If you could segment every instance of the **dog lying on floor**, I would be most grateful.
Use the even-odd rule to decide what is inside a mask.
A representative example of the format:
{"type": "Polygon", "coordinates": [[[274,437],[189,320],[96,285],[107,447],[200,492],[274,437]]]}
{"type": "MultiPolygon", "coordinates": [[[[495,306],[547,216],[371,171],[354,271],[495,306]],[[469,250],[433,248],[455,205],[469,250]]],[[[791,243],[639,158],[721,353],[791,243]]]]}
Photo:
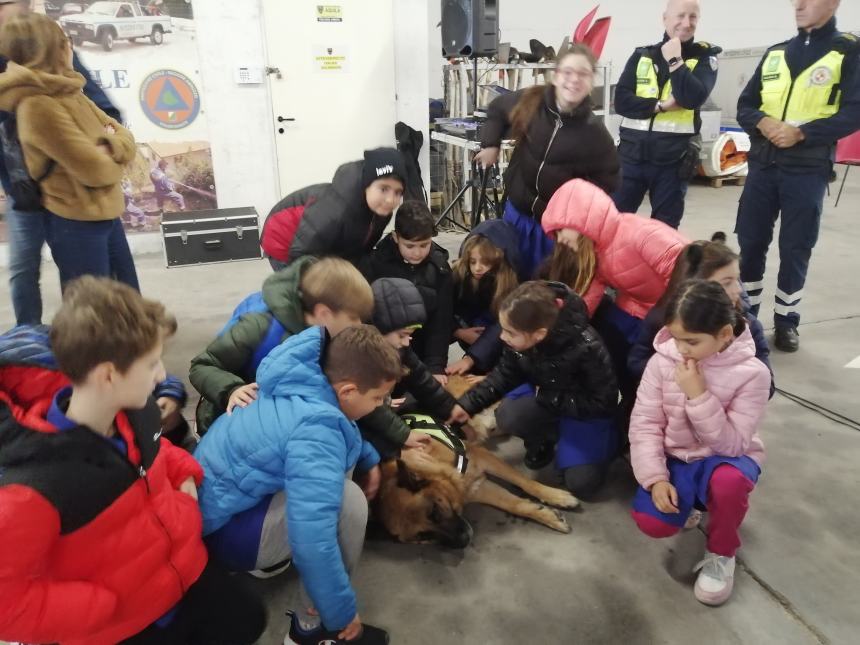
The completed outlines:
{"type": "MultiPolygon", "coordinates": [[[[478,443],[482,443],[491,437],[498,436],[499,434],[495,419],[495,412],[500,403],[496,403],[484,410],[474,415],[468,424],[468,426],[474,436],[474,442],[478,443]]],[[[444,388],[457,400],[475,385],[467,376],[453,375],[447,378],[449,379],[444,388]]]]}
{"type": "Polygon", "coordinates": [[[580,502],[567,491],[544,485],[529,478],[474,442],[464,443],[448,428],[423,415],[405,415],[405,419],[412,429],[425,431],[433,438],[427,450],[403,450],[401,458],[381,463],[382,478],[376,504],[377,516],[386,529],[396,540],[406,543],[435,543],[454,548],[464,548],[471,541],[472,529],[462,515],[464,504],[480,503],[492,506],[511,514],[532,520],[562,533],[568,533],[572,530],[563,515],[557,509],[574,509],[580,502]],[[514,485],[541,503],[514,494],[487,477],[499,479],[514,485]]]}

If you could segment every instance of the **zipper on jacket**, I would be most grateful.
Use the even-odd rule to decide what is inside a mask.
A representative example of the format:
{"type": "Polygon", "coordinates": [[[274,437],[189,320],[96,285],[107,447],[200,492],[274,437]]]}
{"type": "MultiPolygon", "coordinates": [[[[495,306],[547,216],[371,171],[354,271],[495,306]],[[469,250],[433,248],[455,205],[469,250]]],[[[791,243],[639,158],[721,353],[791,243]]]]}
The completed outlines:
{"type": "Polygon", "coordinates": [[[539,188],[539,178],[546,161],[550,149],[558,132],[564,124],[559,114],[548,108],[551,113],[555,116],[556,121],[554,129],[544,154],[543,159],[539,167],[536,177],[535,183],[536,197],[532,205],[532,210],[533,212],[537,202],[540,197],[539,188]]]}

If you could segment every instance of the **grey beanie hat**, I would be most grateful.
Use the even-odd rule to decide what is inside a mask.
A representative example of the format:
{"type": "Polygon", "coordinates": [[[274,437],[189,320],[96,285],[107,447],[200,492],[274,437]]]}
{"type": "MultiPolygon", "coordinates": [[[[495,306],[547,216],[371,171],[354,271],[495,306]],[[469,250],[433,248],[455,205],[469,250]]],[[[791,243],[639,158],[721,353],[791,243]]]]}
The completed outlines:
{"type": "Polygon", "coordinates": [[[400,278],[379,278],[371,284],[374,299],[373,322],[380,332],[384,334],[400,329],[409,328],[416,328],[422,326],[426,320],[426,310],[420,293],[413,283],[408,280],[400,278]]]}

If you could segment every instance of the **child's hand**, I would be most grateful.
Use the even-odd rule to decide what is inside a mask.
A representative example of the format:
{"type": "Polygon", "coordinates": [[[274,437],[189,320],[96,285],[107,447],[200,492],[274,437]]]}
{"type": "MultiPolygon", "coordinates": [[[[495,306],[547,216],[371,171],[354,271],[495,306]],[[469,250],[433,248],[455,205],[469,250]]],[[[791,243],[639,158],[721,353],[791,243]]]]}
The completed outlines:
{"type": "Polygon", "coordinates": [[[354,640],[360,636],[363,629],[359,615],[356,614],[352,621],[338,634],[338,639],[349,641],[354,640]]]}
{"type": "Polygon", "coordinates": [[[488,377],[485,375],[467,375],[465,378],[470,385],[474,386],[478,384],[488,377]]]}
{"type": "Polygon", "coordinates": [[[457,403],[452,410],[451,414],[449,418],[446,422],[447,424],[456,423],[463,424],[468,422],[471,416],[457,403]]]}
{"type": "Polygon", "coordinates": [[[464,356],[463,358],[449,365],[446,369],[446,373],[449,375],[461,375],[470,371],[474,366],[474,360],[468,356],[464,356]]]}
{"type": "Polygon", "coordinates": [[[193,477],[189,477],[183,481],[179,488],[179,491],[188,495],[194,499],[194,500],[198,500],[197,488],[193,477]]]}
{"type": "Polygon", "coordinates": [[[237,387],[231,394],[228,401],[226,412],[230,415],[234,407],[237,406],[244,408],[253,401],[257,399],[258,383],[252,383],[243,386],[237,387]]]}
{"type": "Polygon", "coordinates": [[[381,468],[377,465],[373,467],[360,477],[359,484],[368,500],[369,501],[373,500],[378,492],[381,481],[381,468]]]}
{"type": "Polygon", "coordinates": [[[392,409],[396,409],[400,407],[405,403],[406,399],[407,398],[404,397],[400,398],[395,398],[391,400],[389,405],[392,409]]]}
{"type": "Polygon", "coordinates": [[[458,340],[470,345],[474,344],[483,333],[486,327],[470,327],[468,328],[463,328],[459,329],[454,332],[454,337],[458,340]]]}
{"type": "Polygon", "coordinates": [[[675,374],[676,382],[685,394],[688,399],[694,399],[700,396],[706,392],[706,384],[699,364],[693,358],[688,360],[676,366],[675,374]]]}
{"type": "Polygon", "coordinates": [[[448,379],[447,375],[443,374],[434,374],[433,376],[443,387],[447,385],[448,379]]]}
{"type": "Polygon", "coordinates": [[[674,514],[679,514],[677,490],[669,481],[661,481],[654,484],[651,489],[652,500],[657,509],[663,513],[674,514]]]}
{"type": "Polygon", "coordinates": [[[411,448],[420,450],[424,450],[428,448],[431,440],[431,437],[425,433],[413,430],[409,434],[404,444],[404,448],[411,448]]]}

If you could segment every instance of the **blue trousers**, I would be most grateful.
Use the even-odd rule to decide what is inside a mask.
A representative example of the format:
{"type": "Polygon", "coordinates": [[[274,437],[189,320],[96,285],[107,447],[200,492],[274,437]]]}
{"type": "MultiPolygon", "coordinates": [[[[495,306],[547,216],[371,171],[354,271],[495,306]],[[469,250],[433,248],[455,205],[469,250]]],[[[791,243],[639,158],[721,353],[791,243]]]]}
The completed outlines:
{"type": "Polygon", "coordinates": [[[23,212],[13,209],[9,201],[5,216],[8,228],[9,242],[9,278],[11,297],[17,325],[41,325],[42,305],[40,285],[41,252],[46,239],[46,226],[49,215],[46,211],[23,212]]]}
{"type": "Polygon", "coordinates": [[[106,276],[125,283],[139,291],[139,286],[136,270],[120,218],[101,221],[83,221],[73,220],[50,214],[48,222],[48,240],[54,260],[59,269],[61,286],[81,275],[106,276]]]}
{"type": "Polygon", "coordinates": [[[782,219],[778,242],[780,259],[774,310],[774,322],[777,327],[797,327],[800,321],[800,306],[811,253],[817,241],[824,198],[829,175],[823,171],[788,172],[773,164],[766,166],[750,160],[749,172],[739,204],[735,229],[741,252],[740,265],[741,279],[749,295],[753,314],[758,316],[761,303],[767,251],[772,239],[776,219],[781,215],[782,219]]]}
{"type": "Polygon", "coordinates": [[[636,163],[622,160],[621,184],[612,196],[618,211],[625,213],[636,213],[647,193],[650,199],[652,212],[651,217],[677,229],[683,216],[688,183],[678,177],[679,164],[664,166],[656,165],[644,162],[636,163]]]}

